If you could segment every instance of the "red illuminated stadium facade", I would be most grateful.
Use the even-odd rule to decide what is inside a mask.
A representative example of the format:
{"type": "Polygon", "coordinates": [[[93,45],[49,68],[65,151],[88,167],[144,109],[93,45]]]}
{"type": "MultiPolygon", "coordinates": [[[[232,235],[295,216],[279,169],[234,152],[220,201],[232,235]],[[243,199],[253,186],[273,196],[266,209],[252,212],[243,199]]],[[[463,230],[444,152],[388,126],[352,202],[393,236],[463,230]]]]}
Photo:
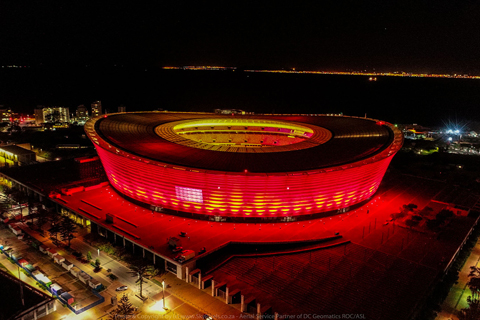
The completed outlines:
{"type": "Polygon", "coordinates": [[[111,184],[119,193],[137,203],[143,204],[154,210],[165,210],[171,213],[207,218],[213,220],[289,220],[304,219],[344,212],[367,201],[377,190],[391,160],[403,143],[403,134],[391,124],[371,119],[341,116],[311,115],[265,115],[245,116],[202,113],[140,112],[115,114],[93,118],[84,126],[89,137],[93,141],[111,184]]]}

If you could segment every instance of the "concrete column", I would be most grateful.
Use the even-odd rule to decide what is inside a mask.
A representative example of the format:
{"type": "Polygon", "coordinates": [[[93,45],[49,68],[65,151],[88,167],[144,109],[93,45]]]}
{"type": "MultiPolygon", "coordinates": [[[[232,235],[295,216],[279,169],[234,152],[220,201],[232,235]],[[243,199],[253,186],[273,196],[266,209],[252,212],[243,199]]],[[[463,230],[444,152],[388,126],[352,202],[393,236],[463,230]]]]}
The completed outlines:
{"type": "Polygon", "coordinates": [[[155,263],[155,255],[156,257],[155,253],[152,252],[153,256],[153,263],[155,266],[156,261],[155,263]]]}
{"type": "Polygon", "coordinates": [[[189,283],[191,282],[191,276],[189,272],[189,267],[186,267],[186,282],[189,283]]]}
{"type": "Polygon", "coordinates": [[[143,258],[145,258],[145,250],[146,249],[142,248],[143,252],[143,258]]]}
{"type": "Polygon", "coordinates": [[[244,295],[241,295],[241,300],[240,311],[243,312],[245,311],[244,298],[245,298],[244,295]]]}
{"type": "Polygon", "coordinates": [[[202,289],[202,282],[201,281],[202,277],[200,272],[198,278],[199,279],[198,288],[201,289],[202,289]]]}
{"type": "Polygon", "coordinates": [[[278,320],[278,317],[279,315],[276,311],[274,314],[274,320],[278,320]]]}
{"type": "Polygon", "coordinates": [[[114,233],[114,241],[116,245],[116,233],[114,233]]]}
{"type": "Polygon", "coordinates": [[[133,254],[135,254],[135,243],[131,242],[132,244],[133,254]]]}
{"type": "Polygon", "coordinates": [[[123,241],[124,249],[126,246],[125,241],[125,237],[123,237],[123,241]]]}
{"type": "Polygon", "coordinates": [[[215,296],[215,288],[214,290],[215,284],[215,282],[212,278],[211,291],[211,295],[214,296],[215,296]]]}
{"type": "MultiPolygon", "coordinates": [[[[33,310],[34,316],[34,320],[37,320],[37,310],[35,309],[33,310]]],[[[48,308],[48,305],[47,306],[48,308]]]]}
{"type": "Polygon", "coordinates": [[[257,303],[257,319],[260,319],[261,317],[261,307],[260,303],[257,303]]]}
{"type": "Polygon", "coordinates": [[[229,287],[226,287],[226,292],[225,303],[227,304],[230,302],[228,301],[229,295],[229,287]]]}
{"type": "Polygon", "coordinates": [[[183,280],[183,269],[181,265],[177,265],[177,278],[183,280]]]}

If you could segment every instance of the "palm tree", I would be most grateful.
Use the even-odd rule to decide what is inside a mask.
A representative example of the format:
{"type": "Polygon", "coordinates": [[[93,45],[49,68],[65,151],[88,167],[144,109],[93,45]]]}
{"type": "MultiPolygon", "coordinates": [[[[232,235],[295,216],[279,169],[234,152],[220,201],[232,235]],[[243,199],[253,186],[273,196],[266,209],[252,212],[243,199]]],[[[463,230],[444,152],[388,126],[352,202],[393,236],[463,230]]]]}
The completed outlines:
{"type": "Polygon", "coordinates": [[[468,277],[469,277],[469,281],[467,282],[467,286],[468,286],[472,293],[472,299],[475,300],[479,300],[480,298],[480,267],[471,266],[470,268],[471,270],[468,277]]]}
{"type": "Polygon", "coordinates": [[[476,320],[480,319],[480,300],[476,299],[472,299],[472,297],[467,297],[468,308],[465,308],[458,312],[458,316],[460,320],[476,320]]]}
{"type": "Polygon", "coordinates": [[[143,283],[144,283],[149,279],[157,275],[158,274],[158,270],[153,266],[152,265],[148,265],[144,260],[140,260],[130,263],[129,267],[130,271],[129,272],[132,276],[133,277],[137,277],[136,283],[139,283],[140,297],[143,298],[143,283]]]}
{"type": "Polygon", "coordinates": [[[135,310],[135,308],[131,303],[129,300],[128,296],[124,293],[118,304],[117,308],[112,312],[110,316],[110,320],[125,319],[129,316],[133,314],[135,310]]]}

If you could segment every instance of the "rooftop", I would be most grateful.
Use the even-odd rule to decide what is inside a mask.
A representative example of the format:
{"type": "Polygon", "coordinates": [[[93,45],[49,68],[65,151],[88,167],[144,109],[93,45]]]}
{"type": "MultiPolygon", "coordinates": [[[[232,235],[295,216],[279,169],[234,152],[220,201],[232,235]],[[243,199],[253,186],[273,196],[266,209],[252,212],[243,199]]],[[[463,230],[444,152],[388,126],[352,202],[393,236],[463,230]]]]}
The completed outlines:
{"type": "Polygon", "coordinates": [[[116,114],[97,118],[86,124],[86,131],[94,142],[99,138],[105,141],[104,147],[112,151],[118,150],[162,163],[199,169],[232,172],[256,172],[263,173],[301,171],[342,165],[364,160],[378,154],[387,149],[397,137],[390,125],[370,119],[338,116],[276,115],[236,116],[205,113],[140,112],[116,114]],[[94,123],[96,133],[92,131],[94,123]]]}
{"type": "Polygon", "coordinates": [[[2,317],[5,319],[12,319],[23,311],[40,304],[43,302],[48,302],[54,299],[39,290],[29,285],[0,269],[0,287],[2,288],[0,291],[0,301],[2,301],[2,317]],[[20,284],[23,288],[23,290],[25,305],[22,304],[20,293],[20,284]]]}
{"type": "Polygon", "coordinates": [[[35,152],[15,145],[8,145],[6,146],[0,146],[0,150],[11,153],[16,155],[29,154],[35,154],[35,152]]]}

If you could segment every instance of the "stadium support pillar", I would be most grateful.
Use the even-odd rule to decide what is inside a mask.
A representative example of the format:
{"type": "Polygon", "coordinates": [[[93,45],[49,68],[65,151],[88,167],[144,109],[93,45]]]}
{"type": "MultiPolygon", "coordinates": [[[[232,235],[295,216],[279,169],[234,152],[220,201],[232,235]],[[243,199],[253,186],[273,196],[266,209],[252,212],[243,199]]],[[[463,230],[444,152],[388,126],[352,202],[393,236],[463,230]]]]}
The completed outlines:
{"type": "Polygon", "coordinates": [[[261,318],[261,304],[259,303],[257,303],[257,313],[256,311],[257,315],[257,319],[260,320],[261,318]]]}
{"type": "Polygon", "coordinates": [[[123,237],[123,243],[124,249],[126,245],[125,242],[125,237],[123,237]]]}
{"type": "Polygon", "coordinates": [[[241,298],[240,311],[243,312],[245,311],[245,307],[244,300],[245,299],[244,295],[241,295],[241,298]]]}
{"type": "Polygon", "coordinates": [[[212,278],[211,291],[211,295],[214,296],[215,296],[215,282],[212,278]]]}
{"type": "MultiPolygon", "coordinates": [[[[201,272],[199,272],[198,279],[199,279],[198,288],[201,289],[202,289],[202,277],[201,272]]],[[[227,297],[228,295],[228,287],[227,289],[227,297]]]]}
{"type": "Polygon", "coordinates": [[[226,293],[225,302],[227,305],[229,302],[228,303],[229,292],[229,288],[227,285],[226,289],[226,293]]]}
{"type": "Polygon", "coordinates": [[[190,280],[189,267],[186,267],[186,283],[188,283],[192,280],[190,280]]]}
{"type": "Polygon", "coordinates": [[[146,249],[142,248],[143,254],[143,258],[145,258],[145,250],[146,249]]]}
{"type": "Polygon", "coordinates": [[[278,317],[279,315],[276,311],[274,314],[274,320],[278,320],[278,317]]]}
{"type": "Polygon", "coordinates": [[[156,256],[154,252],[152,252],[153,254],[153,263],[155,266],[155,258],[156,256]]]}

